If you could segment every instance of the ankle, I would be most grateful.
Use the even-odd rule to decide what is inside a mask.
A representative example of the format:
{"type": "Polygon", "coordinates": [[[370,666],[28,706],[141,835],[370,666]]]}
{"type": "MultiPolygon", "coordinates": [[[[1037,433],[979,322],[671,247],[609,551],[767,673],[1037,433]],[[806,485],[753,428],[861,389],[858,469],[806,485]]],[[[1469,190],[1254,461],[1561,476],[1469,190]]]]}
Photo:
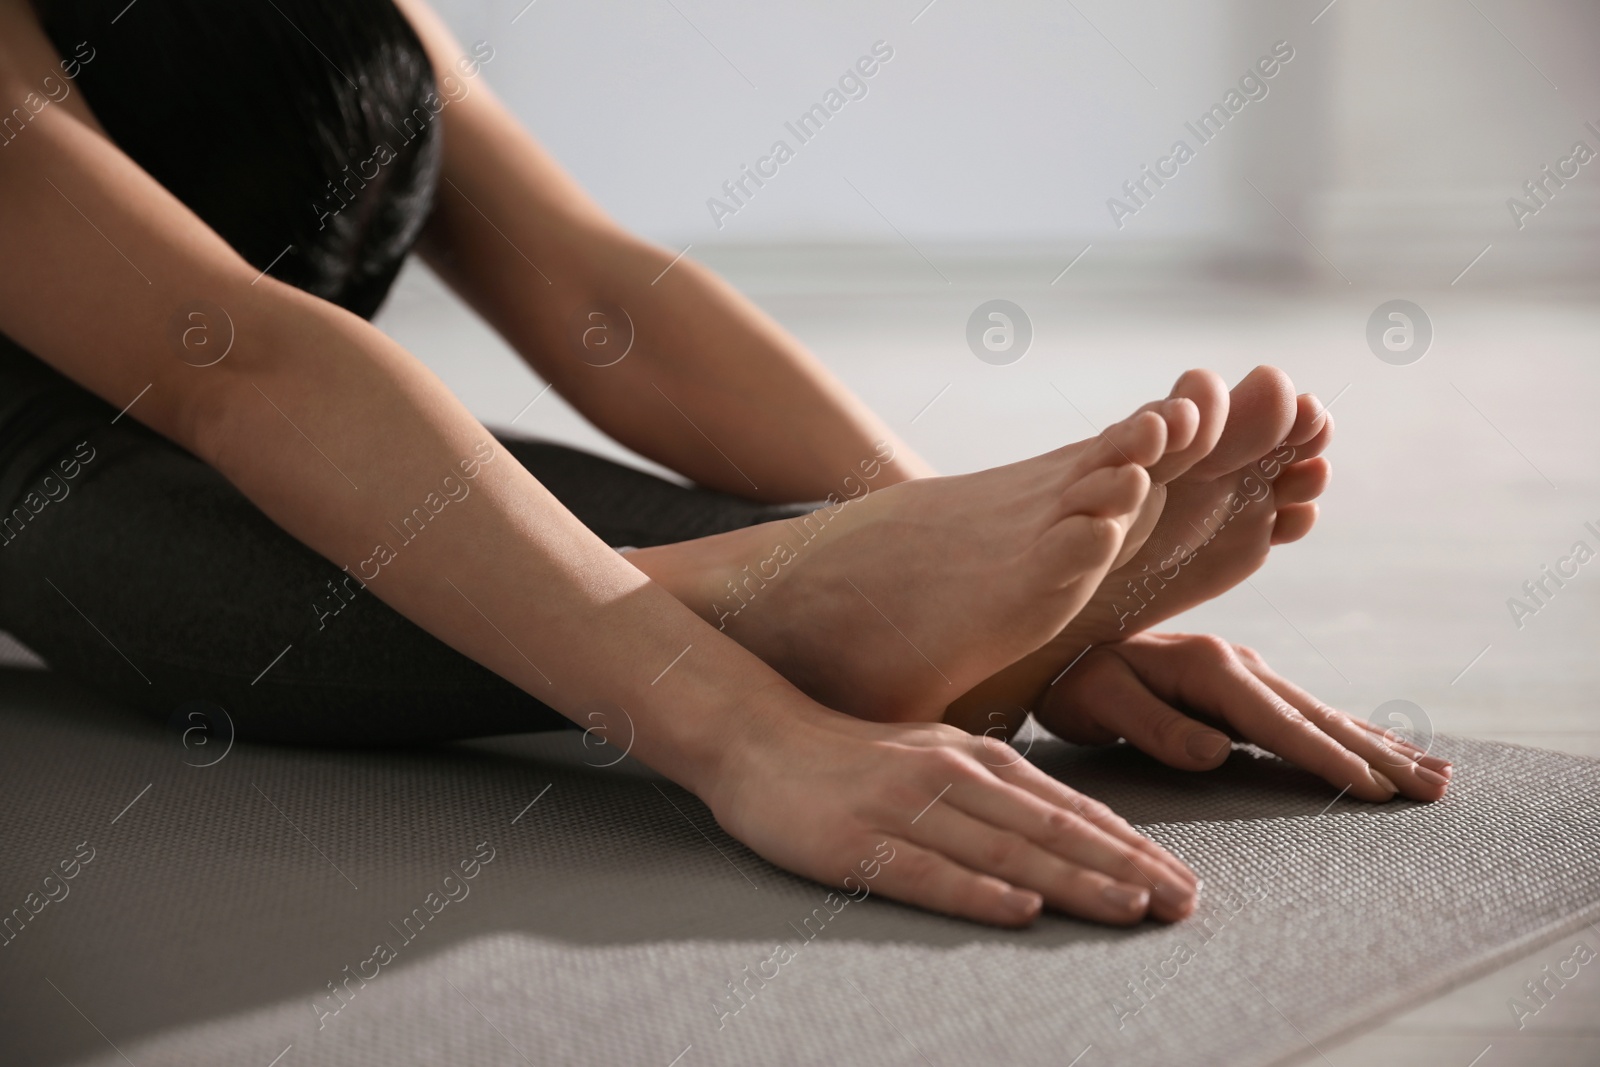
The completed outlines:
{"type": "Polygon", "coordinates": [[[740,576],[741,570],[751,556],[753,527],[672,544],[635,549],[625,554],[626,560],[706,621],[716,625],[722,613],[718,608],[740,576]]]}
{"type": "Polygon", "coordinates": [[[1010,737],[1020,728],[1029,713],[1039,709],[1051,687],[1091,646],[1088,642],[1071,640],[1064,634],[1053,641],[975,686],[944,709],[943,721],[979,735],[985,734],[1003,739],[1010,737]]]}

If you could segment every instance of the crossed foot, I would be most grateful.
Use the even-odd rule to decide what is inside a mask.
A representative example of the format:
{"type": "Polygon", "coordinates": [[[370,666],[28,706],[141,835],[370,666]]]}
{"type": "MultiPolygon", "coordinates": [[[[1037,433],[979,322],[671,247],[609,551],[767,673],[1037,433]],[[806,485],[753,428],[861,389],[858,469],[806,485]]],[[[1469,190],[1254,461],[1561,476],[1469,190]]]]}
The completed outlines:
{"type": "Polygon", "coordinates": [[[1318,516],[1315,499],[1327,486],[1331,468],[1321,456],[1332,436],[1333,420],[1311,394],[1295,395],[1289,377],[1275,368],[1257,367],[1229,393],[1217,374],[1192,370],[1179,379],[1172,396],[1190,399],[1200,416],[1193,442],[1151,468],[1152,488],[1113,569],[1076,617],[1043,645],[954,701],[945,719],[975,732],[1016,728],[1056,677],[1090,646],[1122,640],[1233,588],[1263,565],[1272,546],[1298,540],[1309,532],[1318,516]]]}
{"type": "Polygon", "coordinates": [[[1091,645],[1122,639],[1233,587],[1264,563],[1269,547],[1307,534],[1330,469],[1319,456],[1331,434],[1331,420],[1311,396],[1296,397],[1286,374],[1263,366],[1250,374],[1229,394],[1219,376],[1202,370],[1184,373],[1170,393],[1092,438],[1025,461],[969,475],[913,480],[798,519],[769,523],[690,542],[634,551],[628,559],[824,705],[875,720],[951,721],[976,733],[992,730],[995,707],[1012,708],[1016,726],[1066,665],[1091,645]]]}
{"type": "Polygon", "coordinates": [[[1147,405],[1100,435],[1027,460],[975,474],[910,481],[792,520],[768,523],[686,543],[634,551],[628,559],[823,705],[875,720],[937,720],[957,697],[1056,637],[1083,608],[1124,552],[1128,532],[1145,519],[1153,474],[1174,469],[1170,460],[1191,450],[1203,419],[1193,399],[1176,395],[1147,405]]]}

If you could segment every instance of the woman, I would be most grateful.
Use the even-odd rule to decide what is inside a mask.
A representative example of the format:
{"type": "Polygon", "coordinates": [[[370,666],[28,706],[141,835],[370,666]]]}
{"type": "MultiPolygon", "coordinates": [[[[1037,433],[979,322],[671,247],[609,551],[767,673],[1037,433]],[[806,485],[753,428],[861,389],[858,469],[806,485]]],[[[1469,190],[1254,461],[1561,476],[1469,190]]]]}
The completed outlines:
{"type": "Polygon", "coordinates": [[[999,740],[1026,708],[1074,739],[1129,739],[1176,766],[1199,770],[1225,759],[1228,736],[1175,710],[1180,703],[1369,799],[1441,796],[1448,767],[1322,706],[1246,653],[1209,638],[1128,635],[1240,580],[1279,542],[1310,529],[1332,422],[1278,372],[1259,370],[1229,394],[1203,372],[1094,439],[991,472],[940,479],[784,332],[704,270],[622,233],[546,156],[475,77],[492,50],[464,51],[420,0],[274,0],[218,15],[194,0],[0,2],[0,332],[12,340],[0,354],[0,623],[63,671],[160,717],[195,697],[222,703],[243,737],[314,744],[395,744],[557,726],[631,723],[633,754],[699,795],[726,829],[777,864],[830,883],[893,850],[873,883],[885,895],[986,923],[1025,925],[1045,906],[1108,923],[1180,919],[1194,908],[1195,875],[1112,813],[1033,769],[999,740]],[[494,439],[426,369],[367,322],[412,246],[564,396],[608,434],[702,487],[688,490],[552,444],[494,439]],[[638,338],[620,363],[595,352],[624,324],[638,338]],[[1189,551],[1187,523],[1222,514],[1204,547],[1189,551]]]}

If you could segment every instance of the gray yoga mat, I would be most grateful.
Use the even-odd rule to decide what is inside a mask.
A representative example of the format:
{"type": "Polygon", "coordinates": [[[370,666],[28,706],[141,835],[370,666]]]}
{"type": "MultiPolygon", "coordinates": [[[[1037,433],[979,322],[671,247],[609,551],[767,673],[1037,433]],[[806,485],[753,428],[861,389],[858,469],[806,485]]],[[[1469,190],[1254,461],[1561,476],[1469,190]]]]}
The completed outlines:
{"type": "Polygon", "coordinates": [[[333,1065],[589,1063],[626,1064],[1266,1064],[1315,1056],[1310,1046],[1394,1012],[1600,916],[1600,762],[1508,745],[1441,737],[1435,747],[1459,768],[1450,798],[1435,805],[1361,805],[1281,762],[1239,751],[1219,773],[1171,772],[1124,748],[1091,751],[1043,741],[1029,758],[1115,807],[1195,865],[1206,881],[1200,915],[1180,926],[1113,930],[1051,916],[1021,933],[984,929],[872,898],[850,902],[768,865],[721,832],[695,798],[637,768],[592,769],[615,755],[572,734],[503,739],[424,752],[330,752],[251,747],[144,726],[43,672],[0,671],[0,790],[6,830],[0,857],[0,908],[53,896],[0,949],[0,1061],[8,1064],[333,1065]]]}

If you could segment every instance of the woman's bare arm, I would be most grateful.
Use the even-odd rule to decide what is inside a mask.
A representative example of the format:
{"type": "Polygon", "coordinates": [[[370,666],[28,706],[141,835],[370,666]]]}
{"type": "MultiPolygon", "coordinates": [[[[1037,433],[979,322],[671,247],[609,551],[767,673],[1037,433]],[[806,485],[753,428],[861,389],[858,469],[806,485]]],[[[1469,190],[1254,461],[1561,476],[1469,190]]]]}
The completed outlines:
{"type": "MultiPolygon", "coordinates": [[[[635,753],[691,788],[704,786],[707,767],[733,738],[731,717],[753,692],[781,683],[775,672],[703,623],[598,540],[520,466],[426,368],[365,320],[258,273],[179,202],[73,111],[50,104],[0,154],[0,330],[112,405],[147,424],[217,468],[280,526],[324,556],[356,572],[379,597],[447,643],[568,714],[601,699],[629,709],[640,729],[635,753]],[[181,346],[183,330],[206,330],[214,352],[231,329],[227,358],[204,368],[181,346]],[[395,531],[414,510],[438,508],[449,501],[413,542],[395,531]],[[223,310],[193,320],[185,314],[198,301],[223,310]],[[691,643],[694,647],[658,685],[651,682],[691,643]]],[[[11,59],[27,42],[7,26],[0,66],[0,100],[25,100],[36,64],[11,59]]]]}
{"type": "MultiPolygon", "coordinates": [[[[675,255],[625,233],[577,186],[493,95],[482,75],[467,78],[459,66],[465,52],[422,0],[403,0],[401,5],[429,49],[445,104],[436,119],[444,128],[444,175],[423,247],[427,260],[554,388],[608,435],[702,485],[765,501],[821,500],[888,440],[896,454],[878,485],[933,472],[787,332],[707,269],[685,256],[665,272],[675,255]],[[574,341],[573,321],[602,306],[624,309],[637,337],[627,357],[614,366],[596,367],[584,361],[574,341]]],[[[607,324],[614,339],[627,329],[621,321],[607,324]]]]}
{"type": "MultiPolygon", "coordinates": [[[[213,465],[285,530],[330,560],[351,567],[377,596],[438,638],[576,720],[593,701],[622,707],[635,726],[632,754],[702,796],[721,823],[767,858],[833,885],[848,877],[899,899],[990,923],[1030,922],[1044,901],[1084,916],[1127,924],[1151,909],[1151,885],[1170,891],[1164,914],[1175,918],[1193,906],[1193,875],[1110,812],[1049,778],[1005,749],[944,726],[888,726],[851,719],[815,704],[608,549],[507,454],[428,370],[366,321],[314,297],[256,274],[227,244],[95,129],[80,105],[39,107],[20,135],[0,147],[0,330],[80,384],[213,465]],[[419,507],[437,515],[409,542],[396,529],[419,507]],[[202,366],[217,349],[184,344],[184,329],[202,329],[206,345],[232,343],[224,359],[202,366]]],[[[58,61],[23,0],[0,0],[0,103],[27,100],[36,79],[58,61]]]]}

